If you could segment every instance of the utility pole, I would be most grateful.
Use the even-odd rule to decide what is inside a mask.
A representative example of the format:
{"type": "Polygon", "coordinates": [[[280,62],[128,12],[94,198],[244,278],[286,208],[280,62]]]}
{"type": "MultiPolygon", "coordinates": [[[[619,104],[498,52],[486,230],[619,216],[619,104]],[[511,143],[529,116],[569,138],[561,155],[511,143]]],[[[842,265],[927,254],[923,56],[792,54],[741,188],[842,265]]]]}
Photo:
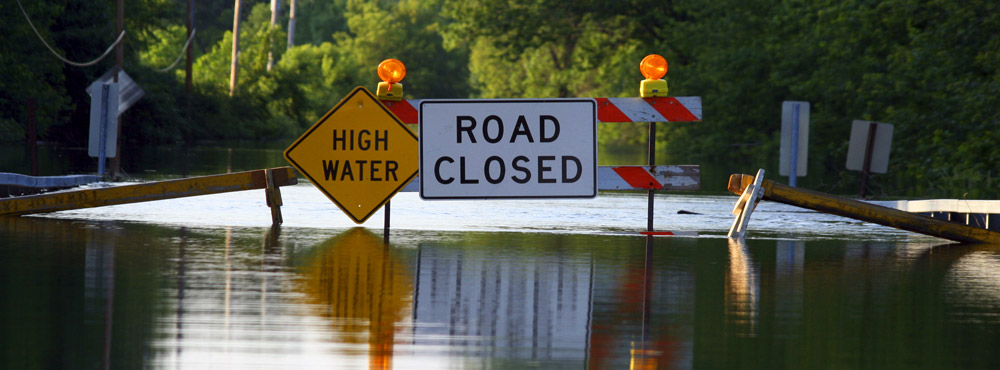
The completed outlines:
{"type": "MultiPolygon", "coordinates": [[[[122,122],[119,116],[116,140],[116,152],[114,157],[109,160],[109,171],[112,176],[119,176],[121,172],[121,139],[122,122]]],[[[116,65],[113,75],[113,83],[119,83],[119,73],[123,68],[123,47],[124,43],[119,43],[116,47],[115,53],[116,65]]],[[[116,0],[116,35],[120,35],[124,30],[124,0],[116,0]]],[[[108,113],[118,115],[117,111],[115,112],[108,113]]],[[[113,99],[120,99],[117,95],[113,99]]]]}
{"type": "MultiPolygon", "coordinates": [[[[193,42],[188,45],[188,47],[185,52],[186,53],[185,72],[185,90],[190,95],[193,83],[192,80],[193,48],[193,42]]],[[[186,35],[190,40],[194,26],[194,7],[193,0],[187,0],[187,14],[186,25],[187,31],[186,35]]],[[[190,103],[189,103],[188,111],[190,112],[190,103]]]]}
{"type": "MultiPolygon", "coordinates": [[[[190,41],[185,51],[185,96],[184,100],[185,106],[185,118],[189,124],[193,120],[192,111],[193,70],[193,40],[190,41]]],[[[194,0],[187,0],[187,14],[186,18],[187,38],[190,39],[194,31],[194,0]]]]}
{"type": "MultiPolygon", "coordinates": [[[[280,10],[280,0],[271,0],[271,20],[270,24],[272,28],[276,27],[278,21],[280,10]]],[[[272,38],[269,43],[270,47],[268,53],[268,63],[266,67],[267,71],[271,71],[273,67],[274,63],[273,53],[274,45],[274,39],[272,38]]]]}
{"type": "Polygon", "coordinates": [[[296,0],[290,0],[290,9],[289,16],[288,29],[287,48],[292,48],[294,44],[295,23],[296,5],[296,0]]]}
{"type": "Polygon", "coordinates": [[[231,66],[230,87],[229,96],[234,96],[237,88],[238,68],[239,41],[240,29],[240,16],[241,0],[235,0],[233,36],[231,66]]]}

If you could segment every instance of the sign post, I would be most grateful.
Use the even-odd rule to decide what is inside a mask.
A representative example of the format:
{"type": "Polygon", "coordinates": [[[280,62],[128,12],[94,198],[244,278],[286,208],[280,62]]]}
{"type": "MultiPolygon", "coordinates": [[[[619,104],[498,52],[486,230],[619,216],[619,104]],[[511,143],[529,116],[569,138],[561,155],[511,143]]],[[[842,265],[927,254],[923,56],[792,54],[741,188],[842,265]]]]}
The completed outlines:
{"type": "Polygon", "coordinates": [[[533,198],[589,198],[597,196],[597,151],[596,102],[592,99],[547,99],[543,100],[425,100],[420,105],[420,194],[423,199],[500,199],[533,198]]]}
{"type": "Polygon", "coordinates": [[[783,176],[789,176],[789,186],[797,186],[797,177],[806,175],[808,160],[808,147],[809,125],[810,106],[808,102],[798,101],[784,101],[782,105],[782,123],[779,160],[779,174],[783,176]]]}
{"type": "Polygon", "coordinates": [[[418,149],[417,139],[403,123],[380,103],[373,94],[363,87],[357,87],[284,151],[284,157],[353,220],[359,224],[364,222],[416,176],[418,169],[417,153],[418,149]]]}

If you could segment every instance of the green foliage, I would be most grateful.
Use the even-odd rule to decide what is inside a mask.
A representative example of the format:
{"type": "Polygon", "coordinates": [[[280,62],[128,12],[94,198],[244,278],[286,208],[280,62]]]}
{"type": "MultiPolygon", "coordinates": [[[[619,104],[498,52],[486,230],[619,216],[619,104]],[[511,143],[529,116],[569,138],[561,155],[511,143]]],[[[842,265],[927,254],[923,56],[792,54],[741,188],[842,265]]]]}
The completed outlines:
{"type": "MultiPolygon", "coordinates": [[[[658,140],[670,159],[686,163],[725,163],[733,169],[777,168],[781,101],[800,100],[811,102],[809,174],[803,185],[834,192],[854,192],[858,174],[844,170],[850,122],[856,118],[895,124],[890,173],[872,178],[877,191],[902,197],[1000,197],[1000,109],[1000,3],[993,1],[838,0],[798,1],[751,0],[627,1],[585,0],[570,2],[555,0],[299,0],[295,47],[285,46],[289,0],[282,0],[281,22],[271,27],[268,0],[244,1],[237,95],[229,97],[233,2],[196,2],[194,91],[186,92],[182,67],[165,74],[153,71],[173,62],[185,40],[185,4],[170,0],[128,0],[126,6],[125,68],[148,94],[123,116],[123,136],[131,142],[191,142],[202,139],[289,139],[297,136],[356,86],[376,87],[375,66],[385,58],[398,58],[409,67],[404,83],[406,98],[635,97],[641,77],[635,65],[645,54],[658,53],[668,58],[671,96],[701,96],[705,115],[701,124],[659,124],[658,140]],[[277,62],[270,72],[266,68],[269,51],[277,62]]],[[[78,144],[85,141],[90,99],[82,89],[114,64],[111,58],[91,68],[66,67],[43,48],[13,3],[0,4],[0,59],[5,73],[0,73],[0,140],[17,140],[24,135],[25,103],[29,97],[38,100],[38,119],[43,139],[78,144]]],[[[113,3],[59,0],[24,3],[46,39],[72,60],[91,59],[104,50],[113,34],[113,19],[113,3]]],[[[645,124],[612,124],[599,127],[602,145],[611,148],[645,145],[645,124]]]]}
{"type": "MultiPolygon", "coordinates": [[[[27,99],[34,99],[36,103],[36,122],[43,137],[47,128],[64,120],[66,111],[70,108],[64,85],[65,80],[61,62],[51,56],[31,29],[16,3],[12,1],[0,4],[0,32],[5,36],[0,38],[0,82],[0,127],[3,132],[0,136],[0,141],[23,140],[27,127],[27,99]]],[[[52,19],[64,10],[65,2],[22,2],[26,12],[33,17],[36,26],[43,37],[51,44],[53,34],[47,30],[53,25],[52,19]]]]}

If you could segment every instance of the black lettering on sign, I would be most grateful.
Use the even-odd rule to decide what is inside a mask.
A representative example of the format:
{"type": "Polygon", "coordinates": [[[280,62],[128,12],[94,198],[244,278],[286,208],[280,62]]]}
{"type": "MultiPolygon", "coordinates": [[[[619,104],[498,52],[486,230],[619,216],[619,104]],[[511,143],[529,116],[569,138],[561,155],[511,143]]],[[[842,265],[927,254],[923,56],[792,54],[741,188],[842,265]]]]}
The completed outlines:
{"type": "Polygon", "coordinates": [[[377,151],[383,151],[388,150],[388,130],[376,130],[373,132],[367,129],[362,129],[355,134],[355,130],[341,130],[332,130],[332,150],[355,150],[355,147],[362,151],[366,151],[370,149],[377,151]]]}
{"type": "Polygon", "coordinates": [[[554,178],[544,178],[545,172],[552,171],[552,167],[546,166],[545,163],[547,161],[555,160],[555,156],[538,156],[538,183],[556,183],[557,180],[554,178]]]}
{"type": "Polygon", "coordinates": [[[346,178],[350,176],[350,181],[354,181],[353,171],[352,170],[350,165],[350,161],[344,161],[344,166],[339,180],[342,181],[346,178]]]}
{"type": "Polygon", "coordinates": [[[399,181],[396,175],[396,171],[398,168],[398,164],[396,161],[392,160],[387,160],[386,163],[386,179],[387,181],[390,175],[392,177],[392,181],[399,181]]]}
{"type": "Polygon", "coordinates": [[[336,175],[339,165],[339,161],[329,160],[331,161],[323,160],[322,161],[324,173],[324,177],[326,181],[330,181],[332,176],[336,181],[336,175]]]}
{"type": "Polygon", "coordinates": [[[476,179],[468,179],[466,176],[466,165],[465,160],[467,159],[463,156],[459,158],[460,174],[460,183],[465,184],[478,184],[480,180],[476,179]]]}
{"type": "Polygon", "coordinates": [[[388,150],[388,130],[381,130],[382,135],[379,135],[379,131],[375,131],[375,151],[384,150],[382,151],[388,150]],[[379,144],[381,143],[381,150],[379,144]]]}
{"type": "Polygon", "coordinates": [[[358,145],[359,149],[363,151],[367,151],[370,147],[371,141],[370,139],[365,139],[364,137],[367,133],[367,136],[371,136],[371,131],[364,129],[359,132],[358,137],[358,145]]]}
{"type": "Polygon", "coordinates": [[[573,156],[562,156],[562,183],[571,183],[575,182],[579,180],[582,174],[582,166],[581,162],[577,157],[573,156]],[[568,172],[567,170],[569,161],[575,163],[576,170],[576,174],[572,177],[568,176],[568,172]]]}
{"type": "Polygon", "coordinates": [[[542,115],[539,117],[540,135],[540,142],[551,142],[555,141],[558,137],[560,133],[560,125],[558,121],[555,117],[548,115],[542,115]],[[550,136],[546,136],[546,121],[550,121],[552,123],[554,130],[550,136]]]}
{"type": "Polygon", "coordinates": [[[477,125],[475,118],[468,116],[458,116],[456,120],[456,127],[457,143],[462,143],[462,131],[466,132],[467,136],[468,136],[471,143],[475,143],[477,142],[474,135],[472,131],[477,125]],[[463,125],[463,121],[471,123],[471,124],[467,126],[463,125]]]}
{"type": "Polygon", "coordinates": [[[435,177],[438,183],[445,184],[450,184],[455,180],[453,176],[446,179],[441,176],[441,166],[443,162],[455,163],[453,158],[445,156],[440,158],[435,162],[434,171],[435,177]]]}
{"type": "Polygon", "coordinates": [[[502,120],[498,116],[494,115],[490,115],[484,119],[482,129],[483,135],[487,142],[492,143],[498,143],[502,139],[504,132],[504,128],[502,120]],[[490,122],[496,122],[497,130],[495,137],[491,137],[489,132],[490,122]]]}
{"type": "Polygon", "coordinates": [[[398,162],[391,160],[342,160],[322,160],[322,164],[325,181],[366,181],[365,173],[368,173],[368,181],[399,181],[397,176],[398,162]]]}
{"type": "Polygon", "coordinates": [[[506,171],[504,162],[502,158],[498,156],[491,156],[485,161],[484,168],[484,174],[487,181],[492,184],[498,184],[502,182],[506,171]],[[491,162],[496,162],[499,166],[499,174],[495,177],[492,176],[491,166],[491,162]]]}
{"type": "Polygon", "coordinates": [[[338,150],[338,142],[340,145],[340,150],[346,149],[346,142],[347,136],[345,130],[333,130],[332,135],[333,135],[332,144],[332,150],[338,150]]]}
{"type": "Polygon", "coordinates": [[[524,175],[521,179],[516,176],[512,176],[511,179],[517,183],[524,184],[530,181],[531,177],[531,173],[529,169],[520,165],[519,166],[519,162],[529,162],[528,158],[524,156],[516,156],[512,162],[512,168],[516,171],[520,171],[524,175]]]}
{"type": "MultiPolygon", "coordinates": [[[[382,181],[382,178],[376,177],[380,169],[382,162],[381,160],[372,160],[369,167],[370,171],[369,177],[370,181],[382,181]]],[[[564,178],[565,176],[565,169],[564,172],[564,178]]],[[[565,164],[565,159],[564,162],[565,164]]]]}
{"type": "Polygon", "coordinates": [[[534,143],[534,139],[528,126],[526,119],[523,115],[520,115],[515,125],[515,127],[510,140],[510,143],[515,143],[518,136],[526,136],[529,143],[534,143]]]}

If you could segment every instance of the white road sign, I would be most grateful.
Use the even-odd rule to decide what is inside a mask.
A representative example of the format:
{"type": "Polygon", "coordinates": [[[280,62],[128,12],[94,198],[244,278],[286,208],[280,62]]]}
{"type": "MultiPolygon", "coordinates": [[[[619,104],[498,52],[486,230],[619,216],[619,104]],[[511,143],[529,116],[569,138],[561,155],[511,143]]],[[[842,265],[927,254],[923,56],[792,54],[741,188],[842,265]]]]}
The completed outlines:
{"type": "Polygon", "coordinates": [[[597,195],[597,154],[596,101],[591,99],[480,100],[423,100],[419,108],[420,194],[423,199],[497,199],[520,198],[589,198],[597,195]]]}

